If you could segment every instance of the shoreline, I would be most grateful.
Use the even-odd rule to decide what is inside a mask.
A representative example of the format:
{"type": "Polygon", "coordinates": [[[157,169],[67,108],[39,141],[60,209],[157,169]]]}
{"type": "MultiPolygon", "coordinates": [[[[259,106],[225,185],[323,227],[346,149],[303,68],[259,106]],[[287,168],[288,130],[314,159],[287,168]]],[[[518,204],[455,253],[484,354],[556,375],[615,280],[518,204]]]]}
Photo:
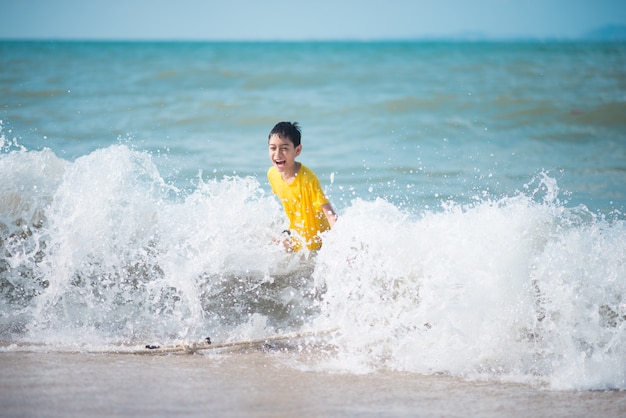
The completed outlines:
{"type": "Polygon", "coordinates": [[[183,416],[192,417],[209,416],[231,417],[242,416],[266,417],[419,416],[536,416],[622,416],[626,411],[626,391],[552,391],[515,383],[471,382],[449,376],[426,376],[408,373],[382,372],[361,375],[301,370],[286,363],[284,354],[256,351],[235,353],[149,356],[121,354],[44,353],[0,352],[0,407],[3,416],[35,416],[56,417],[87,416],[96,417],[149,415],[153,417],[183,416]]]}

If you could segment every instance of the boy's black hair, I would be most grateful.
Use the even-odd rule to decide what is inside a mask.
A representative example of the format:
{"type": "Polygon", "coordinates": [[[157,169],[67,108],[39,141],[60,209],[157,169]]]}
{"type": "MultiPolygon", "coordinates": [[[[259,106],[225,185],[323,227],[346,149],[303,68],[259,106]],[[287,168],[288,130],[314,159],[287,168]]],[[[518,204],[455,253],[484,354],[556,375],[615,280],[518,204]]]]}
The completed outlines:
{"type": "Polygon", "coordinates": [[[278,122],[274,127],[270,133],[268,139],[273,135],[277,135],[281,138],[289,138],[294,145],[294,147],[298,147],[301,143],[301,130],[298,122],[278,122]]]}

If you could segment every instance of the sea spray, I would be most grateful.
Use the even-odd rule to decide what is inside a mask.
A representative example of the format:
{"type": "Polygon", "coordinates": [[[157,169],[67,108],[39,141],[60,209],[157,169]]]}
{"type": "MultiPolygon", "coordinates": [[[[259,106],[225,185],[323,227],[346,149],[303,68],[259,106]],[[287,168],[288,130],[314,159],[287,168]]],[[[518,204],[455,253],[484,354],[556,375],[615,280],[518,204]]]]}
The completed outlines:
{"type": "Polygon", "coordinates": [[[265,194],[255,179],[234,177],[205,181],[199,177],[195,190],[185,195],[163,181],[152,161],[150,154],[131,150],[125,146],[111,146],[81,157],[70,163],[59,158],[49,151],[35,152],[22,150],[2,155],[2,167],[11,181],[4,183],[3,198],[2,229],[3,255],[0,273],[3,309],[2,338],[77,344],[125,342],[158,339],[192,338],[208,334],[224,336],[254,316],[268,316],[270,326],[285,328],[304,322],[303,313],[311,303],[303,292],[311,272],[310,265],[290,257],[275,239],[283,228],[284,218],[275,199],[265,194]],[[20,162],[23,173],[15,169],[16,161],[20,162]]]}
{"type": "Polygon", "coordinates": [[[623,221],[598,217],[582,207],[568,209],[559,202],[556,181],[541,173],[528,189],[531,193],[494,200],[486,199],[464,207],[447,201],[441,211],[412,215],[383,200],[353,202],[327,237],[318,258],[314,275],[317,285],[325,289],[318,321],[323,326],[338,326],[342,331],[334,338],[340,352],[326,367],[365,372],[383,368],[424,373],[447,373],[473,378],[494,378],[522,381],[538,379],[558,388],[626,388],[626,259],[626,229],[623,221]]]}
{"type": "Polygon", "coordinates": [[[556,388],[625,389],[626,270],[626,226],[619,216],[593,214],[583,206],[568,207],[553,176],[541,172],[516,194],[501,198],[479,195],[469,205],[446,200],[440,208],[425,210],[380,199],[352,199],[342,211],[335,227],[324,235],[324,246],[318,254],[287,254],[278,240],[286,220],[278,202],[252,177],[197,178],[192,189],[185,193],[163,180],[150,154],[116,144],[67,162],[49,150],[33,151],[15,148],[0,155],[0,174],[9,181],[2,183],[0,286],[0,339],[45,344],[52,348],[70,345],[84,348],[210,337],[223,341],[243,340],[299,330],[333,330],[330,355],[319,359],[317,366],[361,373],[385,369],[431,374],[446,373],[468,378],[544,382],[556,388]]]}

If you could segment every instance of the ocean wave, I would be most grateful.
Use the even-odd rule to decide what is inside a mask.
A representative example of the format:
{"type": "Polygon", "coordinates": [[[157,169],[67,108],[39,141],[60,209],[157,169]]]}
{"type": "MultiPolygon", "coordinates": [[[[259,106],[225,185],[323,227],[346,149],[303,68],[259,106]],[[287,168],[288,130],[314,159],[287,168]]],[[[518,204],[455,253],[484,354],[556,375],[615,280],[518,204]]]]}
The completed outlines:
{"type": "Polygon", "coordinates": [[[355,372],[388,369],[430,374],[445,373],[471,378],[546,382],[554,388],[626,389],[626,299],[626,225],[622,219],[595,214],[583,206],[565,207],[556,180],[541,172],[516,195],[497,199],[478,195],[470,205],[447,201],[440,210],[401,207],[381,198],[349,201],[334,229],[326,233],[320,253],[286,254],[276,239],[286,223],[276,198],[263,191],[256,178],[235,176],[206,181],[199,175],[192,190],[184,192],[165,182],[148,153],[115,144],[68,162],[49,150],[35,151],[16,149],[0,154],[1,195],[0,216],[0,339],[57,345],[78,344],[107,345],[211,336],[229,340],[304,329],[333,329],[334,355],[320,359],[319,368],[333,367],[355,372]]]}

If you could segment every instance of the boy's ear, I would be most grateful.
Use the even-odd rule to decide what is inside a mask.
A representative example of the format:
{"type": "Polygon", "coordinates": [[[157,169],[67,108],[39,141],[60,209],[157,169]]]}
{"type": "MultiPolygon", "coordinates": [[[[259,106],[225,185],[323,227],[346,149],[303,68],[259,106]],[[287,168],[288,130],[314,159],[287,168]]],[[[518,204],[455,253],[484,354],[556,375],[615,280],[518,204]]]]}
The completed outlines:
{"type": "Polygon", "coordinates": [[[295,149],[295,156],[299,156],[302,150],[302,145],[298,145],[295,149]]]}

